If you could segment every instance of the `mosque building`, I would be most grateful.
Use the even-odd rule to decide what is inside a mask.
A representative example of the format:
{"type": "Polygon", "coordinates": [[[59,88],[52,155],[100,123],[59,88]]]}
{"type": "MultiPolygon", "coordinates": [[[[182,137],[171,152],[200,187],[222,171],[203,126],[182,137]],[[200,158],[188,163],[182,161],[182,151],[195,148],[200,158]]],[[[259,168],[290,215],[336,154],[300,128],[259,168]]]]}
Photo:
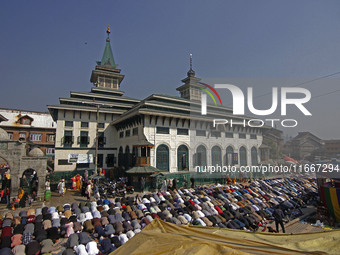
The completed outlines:
{"type": "MultiPolygon", "coordinates": [[[[55,171],[71,171],[77,169],[95,169],[100,168],[111,169],[119,166],[125,170],[133,169],[137,172],[146,172],[166,171],[172,173],[183,171],[194,171],[196,166],[223,165],[257,165],[260,158],[259,148],[262,144],[264,127],[255,127],[240,125],[219,125],[214,128],[213,119],[232,119],[240,123],[240,116],[233,116],[232,109],[221,106],[208,104],[206,116],[201,114],[201,99],[206,87],[196,75],[191,62],[187,77],[182,80],[183,84],[176,89],[180,92],[180,97],[161,94],[153,94],[142,100],[125,96],[121,88],[124,76],[116,65],[111,48],[108,28],[105,48],[101,61],[98,61],[90,80],[94,84],[90,92],[71,92],[69,98],[60,98],[59,105],[49,105],[48,107],[53,119],[57,124],[55,146],[55,171]]],[[[243,119],[251,119],[243,116],[243,119]]]]}

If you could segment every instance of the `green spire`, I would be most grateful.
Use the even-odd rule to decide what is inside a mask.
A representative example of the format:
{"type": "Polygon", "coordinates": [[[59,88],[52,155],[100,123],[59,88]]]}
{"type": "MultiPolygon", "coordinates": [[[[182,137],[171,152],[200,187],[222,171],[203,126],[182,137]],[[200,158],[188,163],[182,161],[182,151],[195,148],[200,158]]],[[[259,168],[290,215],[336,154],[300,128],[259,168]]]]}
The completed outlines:
{"type": "Polygon", "coordinates": [[[102,59],[100,65],[108,65],[114,67],[112,68],[116,68],[117,66],[115,63],[113,56],[112,50],[111,48],[109,35],[110,33],[110,29],[108,25],[107,33],[108,35],[106,40],[106,44],[102,59]]]}

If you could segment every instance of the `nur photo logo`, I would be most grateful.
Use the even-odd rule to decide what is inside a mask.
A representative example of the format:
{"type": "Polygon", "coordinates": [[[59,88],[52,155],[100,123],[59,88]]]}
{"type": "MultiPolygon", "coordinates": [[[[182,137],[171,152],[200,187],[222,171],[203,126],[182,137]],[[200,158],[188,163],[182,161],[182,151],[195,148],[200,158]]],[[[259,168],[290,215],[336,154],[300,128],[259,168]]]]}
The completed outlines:
{"type": "MultiPolygon", "coordinates": [[[[281,87],[281,90],[277,87],[272,87],[271,100],[272,102],[270,108],[266,109],[257,109],[254,105],[253,87],[248,87],[246,96],[240,88],[235,85],[229,84],[215,84],[212,86],[205,83],[199,82],[199,84],[203,85],[207,88],[201,88],[202,91],[207,92],[201,94],[201,115],[207,115],[207,93],[214,102],[215,106],[217,106],[216,100],[213,94],[208,89],[212,91],[218,99],[221,106],[223,106],[221,98],[215,89],[225,89],[232,94],[233,108],[233,115],[240,116],[245,115],[245,102],[247,102],[248,111],[257,116],[269,116],[277,111],[279,104],[279,95],[280,97],[280,116],[287,116],[287,105],[293,105],[302,112],[303,115],[308,116],[312,116],[311,112],[303,105],[311,100],[311,94],[309,90],[299,87],[281,87]]],[[[214,127],[218,124],[225,124],[229,123],[231,126],[236,124],[245,126],[256,127],[260,127],[266,124],[270,124],[273,128],[278,122],[284,127],[296,127],[298,123],[296,119],[271,119],[250,119],[236,122],[231,119],[213,119],[214,127]]]]}

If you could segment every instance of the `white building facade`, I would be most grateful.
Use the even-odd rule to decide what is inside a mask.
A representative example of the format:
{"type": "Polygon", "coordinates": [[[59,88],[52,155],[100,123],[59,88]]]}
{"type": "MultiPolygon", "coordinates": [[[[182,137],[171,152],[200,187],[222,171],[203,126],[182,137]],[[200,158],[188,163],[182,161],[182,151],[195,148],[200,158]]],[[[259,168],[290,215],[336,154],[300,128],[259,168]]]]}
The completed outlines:
{"type": "Polygon", "coordinates": [[[97,166],[105,168],[121,167],[126,170],[134,166],[150,166],[160,170],[172,172],[185,171],[193,171],[196,166],[222,165],[256,165],[259,161],[259,148],[262,143],[262,133],[265,127],[244,127],[240,125],[220,125],[216,127],[211,126],[214,118],[231,118],[235,120],[241,119],[232,115],[232,109],[219,106],[208,105],[206,117],[200,114],[200,102],[202,91],[202,86],[191,67],[186,78],[182,80],[184,84],[176,89],[180,92],[181,97],[162,95],[151,95],[143,100],[126,97],[120,89],[120,85],[124,77],[116,67],[113,56],[108,36],[102,60],[92,72],[91,81],[94,85],[90,92],[71,92],[70,98],[60,98],[60,104],[48,106],[50,113],[57,124],[55,156],[55,171],[70,171],[82,168],[94,169],[95,158],[97,158],[97,166]]]}

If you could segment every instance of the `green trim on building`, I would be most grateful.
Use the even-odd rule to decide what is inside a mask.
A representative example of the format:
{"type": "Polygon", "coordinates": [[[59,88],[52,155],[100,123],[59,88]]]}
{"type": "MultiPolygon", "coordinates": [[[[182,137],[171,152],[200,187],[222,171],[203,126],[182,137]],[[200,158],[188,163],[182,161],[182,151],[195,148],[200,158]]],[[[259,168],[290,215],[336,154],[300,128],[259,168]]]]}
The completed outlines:
{"type": "Polygon", "coordinates": [[[109,65],[115,68],[117,67],[114,60],[112,51],[109,38],[108,40],[107,38],[105,48],[101,62],[101,65],[109,65]]]}
{"type": "Polygon", "coordinates": [[[136,166],[138,167],[134,167],[126,171],[126,173],[131,174],[149,174],[157,172],[158,172],[162,171],[154,167],[150,166],[136,166]]]}
{"type": "MultiPolygon", "coordinates": [[[[87,150],[92,151],[90,150],[95,150],[95,148],[88,148],[72,147],[56,147],[55,150],[87,150]]],[[[117,150],[117,148],[115,147],[111,148],[99,148],[97,149],[102,151],[105,150],[117,150]]]]}

